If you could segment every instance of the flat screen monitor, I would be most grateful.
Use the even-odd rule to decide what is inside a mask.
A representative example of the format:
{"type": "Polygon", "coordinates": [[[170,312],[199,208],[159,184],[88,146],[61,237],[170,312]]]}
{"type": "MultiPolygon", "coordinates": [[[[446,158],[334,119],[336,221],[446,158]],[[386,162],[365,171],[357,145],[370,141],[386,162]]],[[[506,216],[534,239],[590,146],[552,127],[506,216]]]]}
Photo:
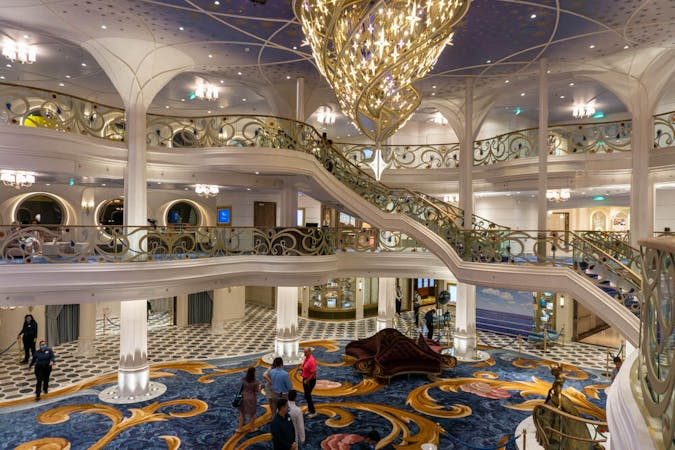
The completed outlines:
{"type": "Polygon", "coordinates": [[[219,207],[217,211],[218,225],[230,226],[232,217],[231,216],[232,208],[228,206],[229,207],[219,207]]]}

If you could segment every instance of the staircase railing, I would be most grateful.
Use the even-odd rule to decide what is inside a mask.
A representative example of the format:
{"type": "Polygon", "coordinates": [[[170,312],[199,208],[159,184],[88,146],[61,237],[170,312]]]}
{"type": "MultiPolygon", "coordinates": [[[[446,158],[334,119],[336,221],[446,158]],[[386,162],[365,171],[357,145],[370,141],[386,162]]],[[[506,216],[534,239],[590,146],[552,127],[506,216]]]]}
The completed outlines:
{"type": "Polygon", "coordinates": [[[545,449],[602,449],[607,440],[608,422],[588,419],[568,413],[548,404],[539,404],[533,410],[533,420],[537,431],[536,435],[541,446],[545,449]],[[549,416],[547,421],[541,419],[545,416],[549,416]],[[552,425],[548,425],[549,420],[552,425]],[[577,433],[573,431],[582,431],[577,433]]]}

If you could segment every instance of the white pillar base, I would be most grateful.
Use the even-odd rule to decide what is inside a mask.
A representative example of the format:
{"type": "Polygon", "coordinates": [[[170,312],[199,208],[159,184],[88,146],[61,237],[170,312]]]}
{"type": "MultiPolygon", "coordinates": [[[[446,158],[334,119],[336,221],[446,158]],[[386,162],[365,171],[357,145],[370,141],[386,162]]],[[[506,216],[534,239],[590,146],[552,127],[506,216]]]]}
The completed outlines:
{"type": "Polygon", "coordinates": [[[454,354],[458,359],[465,360],[471,360],[476,359],[476,336],[475,332],[461,332],[456,330],[454,334],[453,346],[454,348],[454,354]]]}
{"type": "Polygon", "coordinates": [[[116,404],[126,404],[137,403],[153,399],[158,397],[165,393],[167,389],[166,385],[153,381],[147,382],[147,392],[137,395],[120,395],[119,387],[116,385],[111,386],[102,391],[99,395],[99,400],[109,403],[116,404]]]}
{"type": "Polygon", "coordinates": [[[393,324],[391,320],[378,317],[376,321],[376,331],[378,332],[386,328],[392,328],[393,324]]]}

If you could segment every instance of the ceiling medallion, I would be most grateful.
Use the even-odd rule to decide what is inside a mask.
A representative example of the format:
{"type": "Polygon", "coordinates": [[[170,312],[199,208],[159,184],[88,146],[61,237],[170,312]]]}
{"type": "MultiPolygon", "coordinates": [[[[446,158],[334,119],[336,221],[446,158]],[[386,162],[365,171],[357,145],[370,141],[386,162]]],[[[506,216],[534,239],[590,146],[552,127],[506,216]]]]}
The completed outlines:
{"type": "Polygon", "coordinates": [[[294,0],[294,11],[301,24],[319,70],[333,89],[342,110],[360,130],[379,145],[403,126],[420,104],[422,95],[411,84],[426,75],[433,67],[445,46],[450,43],[452,36],[451,28],[468,12],[469,0],[294,0]]]}
{"type": "Polygon", "coordinates": [[[4,56],[13,62],[17,61],[22,64],[31,64],[36,62],[37,51],[37,47],[23,42],[16,42],[7,38],[3,41],[2,52],[3,56],[4,56]]]}
{"type": "Polygon", "coordinates": [[[219,186],[215,185],[197,184],[195,187],[195,193],[200,196],[207,198],[215,197],[219,192],[219,186]]]}
{"type": "Polygon", "coordinates": [[[36,181],[36,177],[32,174],[27,172],[8,170],[2,170],[0,173],[0,181],[2,181],[3,185],[11,187],[18,189],[29,187],[33,185],[36,181]]]}

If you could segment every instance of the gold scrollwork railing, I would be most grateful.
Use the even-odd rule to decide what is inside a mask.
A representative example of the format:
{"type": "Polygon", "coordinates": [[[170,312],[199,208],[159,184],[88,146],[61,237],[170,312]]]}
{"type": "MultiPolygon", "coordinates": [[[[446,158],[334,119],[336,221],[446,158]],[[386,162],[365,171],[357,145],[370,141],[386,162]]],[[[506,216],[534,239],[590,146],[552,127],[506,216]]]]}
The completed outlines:
{"type": "Polygon", "coordinates": [[[556,156],[569,154],[590,153],[607,153],[631,151],[632,123],[630,120],[618,121],[598,123],[572,124],[549,127],[549,154],[556,156]]]}
{"type": "Polygon", "coordinates": [[[546,449],[591,449],[595,450],[604,449],[603,444],[607,443],[608,424],[604,421],[593,420],[568,413],[554,406],[546,404],[539,404],[533,408],[533,417],[537,433],[537,437],[541,446],[546,449]],[[547,419],[542,420],[543,416],[547,419]]]}
{"type": "Polygon", "coordinates": [[[664,113],[654,116],[655,136],[654,149],[666,148],[675,145],[675,111],[664,113]]]}
{"type": "Polygon", "coordinates": [[[474,142],[474,166],[489,165],[500,162],[537,156],[537,128],[531,128],[529,129],[519,130],[503,134],[490,138],[474,142]]]}
{"type": "Polygon", "coordinates": [[[307,256],[328,255],[340,252],[408,252],[427,251],[418,242],[402,233],[372,229],[340,229],[308,227],[290,228],[208,227],[171,226],[167,227],[36,226],[0,226],[0,262],[11,264],[24,263],[94,263],[159,261],[249,255],[284,256],[307,256]]]}
{"type": "Polygon", "coordinates": [[[117,141],[124,141],[125,129],[125,110],[103,105],[73,96],[10,84],[0,84],[0,124],[18,125],[26,127],[45,128],[117,141]]]}
{"type": "Polygon", "coordinates": [[[630,245],[630,235],[628,231],[620,232],[598,231],[577,231],[575,233],[581,236],[586,240],[597,246],[637,274],[641,273],[641,254],[639,249],[635,248],[630,245]]]}
{"type": "MultiPolygon", "coordinates": [[[[459,166],[459,144],[454,142],[449,144],[419,145],[381,145],[383,158],[389,165],[390,169],[423,169],[454,168],[459,166]]],[[[368,163],[372,161],[374,153],[372,144],[333,143],[334,147],[344,155],[352,163],[362,168],[366,168],[368,163]]]]}
{"type": "Polygon", "coordinates": [[[639,354],[639,382],[645,407],[649,415],[660,424],[661,430],[655,430],[655,435],[659,436],[663,448],[669,448],[675,441],[675,324],[675,237],[653,238],[640,241],[643,257],[642,269],[644,306],[641,321],[641,330],[639,354]]]}

